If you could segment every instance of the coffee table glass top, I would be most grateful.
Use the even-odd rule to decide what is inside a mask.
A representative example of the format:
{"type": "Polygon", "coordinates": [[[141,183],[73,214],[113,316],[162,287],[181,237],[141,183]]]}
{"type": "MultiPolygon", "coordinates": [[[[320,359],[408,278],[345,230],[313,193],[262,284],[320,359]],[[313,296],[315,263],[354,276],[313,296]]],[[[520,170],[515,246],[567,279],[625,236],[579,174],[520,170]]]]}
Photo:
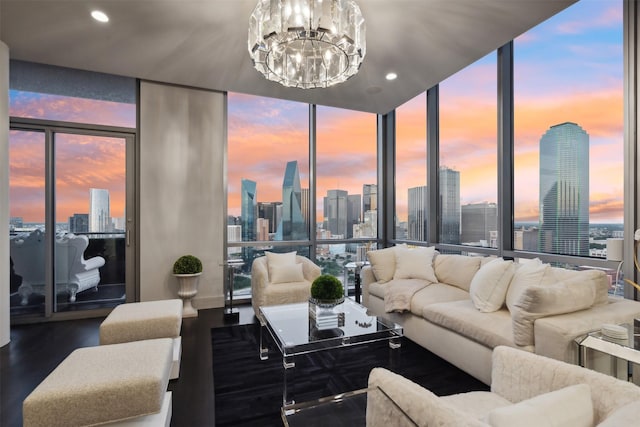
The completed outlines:
{"type": "MultiPolygon", "coordinates": [[[[282,408],[281,412],[283,423],[287,427],[340,426],[367,426],[367,404],[374,405],[379,408],[384,406],[386,415],[393,421],[393,427],[412,427],[417,425],[387,394],[377,387],[370,388],[353,391],[334,396],[294,405],[282,408]]],[[[371,417],[375,415],[370,413],[371,417]]]]}
{"type": "Polygon", "coordinates": [[[344,302],[333,309],[336,313],[344,313],[344,324],[336,328],[324,330],[318,330],[315,326],[314,320],[310,318],[309,302],[260,307],[260,312],[265,321],[266,325],[284,356],[294,355],[351,345],[382,340],[389,340],[394,341],[403,336],[403,330],[401,326],[389,320],[376,316],[372,316],[367,313],[367,308],[347,298],[344,302]]]}

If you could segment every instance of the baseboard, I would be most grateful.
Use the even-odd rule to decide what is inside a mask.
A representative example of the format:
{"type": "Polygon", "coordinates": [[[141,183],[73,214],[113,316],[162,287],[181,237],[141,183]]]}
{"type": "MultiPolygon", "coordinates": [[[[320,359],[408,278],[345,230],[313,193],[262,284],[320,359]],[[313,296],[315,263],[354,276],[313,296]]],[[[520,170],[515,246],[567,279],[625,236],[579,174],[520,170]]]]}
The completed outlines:
{"type": "Polygon", "coordinates": [[[193,306],[198,309],[220,308],[225,306],[224,296],[219,296],[194,297],[192,301],[193,306]]]}

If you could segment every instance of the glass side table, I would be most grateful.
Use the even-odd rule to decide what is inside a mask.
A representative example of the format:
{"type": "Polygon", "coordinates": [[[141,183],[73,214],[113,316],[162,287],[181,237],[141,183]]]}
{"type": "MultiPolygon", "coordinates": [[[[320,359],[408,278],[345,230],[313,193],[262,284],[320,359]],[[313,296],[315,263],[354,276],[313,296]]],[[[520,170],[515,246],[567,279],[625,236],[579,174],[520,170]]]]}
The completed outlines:
{"type": "Polygon", "coordinates": [[[368,406],[379,408],[384,405],[386,415],[394,427],[413,427],[418,425],[385,393],[379,387],[370,387],[316,400],[292,405],[281,409],[281,415],[285,427],[344,426],[354,427],[367,425],[367,415],[375,417],[375,413],[368,411],[368,406]]]}
{"type": "Polygon", "coordinates": [[[626,380],[631,380],[638,381],[640,378],[634,378],[633,374],[636,365],[640,366],[640,336],[634,336],[634,327],[630,324],[621,324],[628,330],[627,339],[617,339],[606,336],[600,330],[589,333],[579,337],[575,340],[578,346],[579,365],[583,367],[589,367],[594,362],[589,357],[589,350],[594,350],[610,357],[611,363],[610,369],[616,377],[626,380]],[[623,366],[618,366],[619,359],[627,363],[623,366]]]}

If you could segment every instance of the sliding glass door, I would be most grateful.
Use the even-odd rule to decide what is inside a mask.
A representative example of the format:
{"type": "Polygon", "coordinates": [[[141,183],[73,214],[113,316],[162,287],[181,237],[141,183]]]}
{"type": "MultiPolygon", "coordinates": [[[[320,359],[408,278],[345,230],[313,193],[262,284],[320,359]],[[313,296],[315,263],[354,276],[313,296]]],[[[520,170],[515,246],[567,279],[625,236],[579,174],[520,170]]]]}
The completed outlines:
{"type": "Polygon", "coordinates": [[[55,316],[60,313],[105,309],[135,298],[132,240],[133,218],[133,186],[128,180],[133,174],[133,149],[134,135],[108,130],[34,125],[32,130],[22,126],[10,132],[10,145],[11,279],[11,313],[14,320],[20,317],[55,316]]]}

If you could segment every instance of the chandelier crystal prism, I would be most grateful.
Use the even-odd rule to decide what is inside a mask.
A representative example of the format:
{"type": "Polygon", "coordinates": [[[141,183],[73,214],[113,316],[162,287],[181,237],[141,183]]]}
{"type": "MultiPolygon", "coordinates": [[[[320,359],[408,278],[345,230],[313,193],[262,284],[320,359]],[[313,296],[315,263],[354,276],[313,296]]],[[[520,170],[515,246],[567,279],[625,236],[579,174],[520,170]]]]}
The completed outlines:
{"type": "Polygon", "coordinates": [[[326,88],[345,81],[357,73],[366,54],[365,31],[365,23],[359,7],[354,0],[260,0],[251,15],[248,33],[248,49],[255,68],[268,79],[286,86],[306,89],[313,88],[326,88]]]}

